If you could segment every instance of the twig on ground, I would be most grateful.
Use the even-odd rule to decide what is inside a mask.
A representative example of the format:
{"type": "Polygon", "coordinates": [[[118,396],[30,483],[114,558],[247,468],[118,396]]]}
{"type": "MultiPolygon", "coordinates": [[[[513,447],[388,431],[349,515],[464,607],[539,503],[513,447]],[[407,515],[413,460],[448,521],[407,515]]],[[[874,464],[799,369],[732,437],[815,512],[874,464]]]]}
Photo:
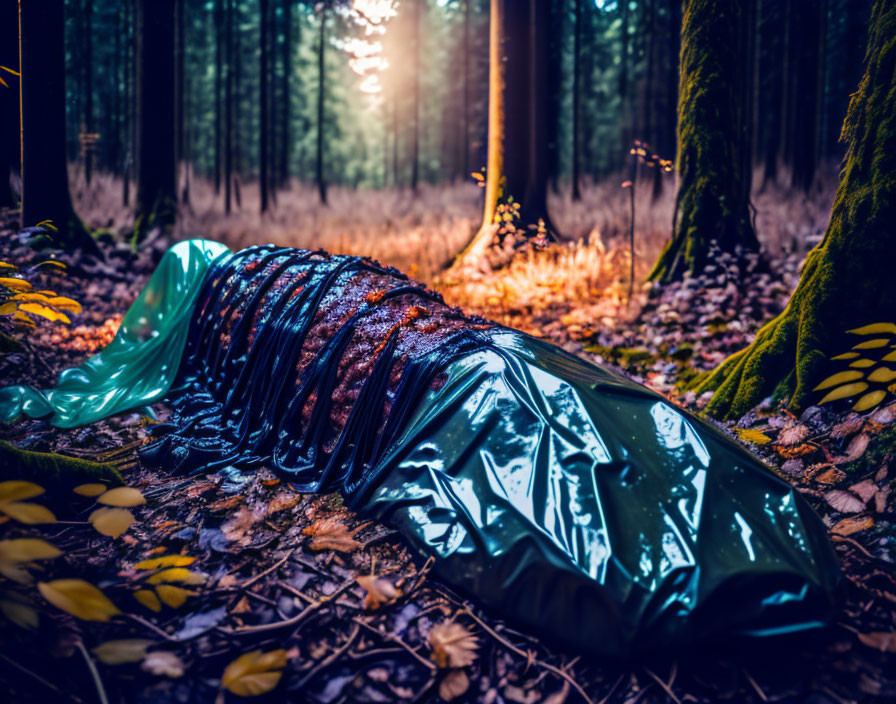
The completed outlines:
{"type": "Polygon", "coordinates": [[[81,653],[87,665],[96,687],[99,700],[103,704],[109,704],[109,703],[100,675],[92,658],[84,646],[83,641],[79,640],[75,643],[81,653]]]}

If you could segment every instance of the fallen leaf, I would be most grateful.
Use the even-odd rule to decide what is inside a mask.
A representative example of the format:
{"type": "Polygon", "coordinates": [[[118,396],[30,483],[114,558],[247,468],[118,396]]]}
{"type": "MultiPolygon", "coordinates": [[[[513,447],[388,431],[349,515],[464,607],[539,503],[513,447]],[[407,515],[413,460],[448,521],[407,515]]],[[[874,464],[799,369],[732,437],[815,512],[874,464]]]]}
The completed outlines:
{"type": "Polygon", "coordinates": [[[364,608],[372,611],[392,603],[401,596],[402,592],[390,580],[379,576],[370,575],[358,577],[356,581],[366,592],[364,600],[364,608]]]}
{"type": "Polygon", "coordinates": [[[298,493],[286,491],[281,491],[269,502],[267,512],[269,516],[278,512],[294,508],[301,500],[302,496],[298,493]]]}
{"type": "Polygon", "coordinates": [[[98,496],[106,492],[109,488],[105,485],[100,483],[87,483],[74,487],[73,492],[82,496],[89,497],[93,497],[98,496]]]}
{"type": "Polygon", "coordinates": [[[158,584],[168,582],[178,582],[186,584],[195,585],[205,584],[206,579],[206,575],[183,568],[170,568],[161,571],[148,577],[146,581],[149,584],[158,584]]]}
{"type": "Polygon", "coordinates": [[[845,455],[838,457],[834,459],[835,464],[844,464],[857,460],[865,451],[870,441],[870,437],[867,433],[863,433],[854,437],[849,444],[845,455]]]}
{"type": "Polygon", "coordinates": [[[283,648],[266,653],[259,649],[242,655],[228,665],[223,674],[221,682],[224,687],[234,694],[244,697],[261,695],[271,691],[277,686],[282,676],[282,671],[287,661],[286,652],[283,648]]]}
{"type": "Polygon", "coordinates": [[[46,541],[36,538],[17,538],[19,539],[4,540],[0,541],[0,563],[18,563],[55,558],[63,554],[60,550],[46,541]]]}
{"type": "Polygon", "coordinates": [[[453,621],[446,621],[434,625],[428,634],[428,641],[432,651],[432,658],[438,666],[444,668],[449,667],[454,668],[468,666],[475,661],[478,642],[475,636],[463,625],[453,621]]]}
{"type": "Polygon", "coordinates": [[[843,513],[857,513],[865,510],[865,503],[860,500],[857,496],[848,491],[840,490],[832,490],[825,494],[826,501],[836,510],[843,513]]]}
{"type": "Polygon", "coordinates": [[[0,512],[21,523],[30,525],[37,524],[47,524],[56,522],[56,516],[48,509],[41,505],[29,502],[10,502],[0,504],[0,512]]]}
{"type": "Polygon", "coordinates": [[[842,519],[831,528],[832,533],[843,536],[847,536],[867,529],[873,527],[874,523],[874,519],[869,516],[855,516],[842,519]]]}
{"type": "Polygon", "coordinates": [[[355,540],[345,524],[337,518],[327,518],[318,521],[303,530],[303,534],[312,536],[308,547],[313,550],[332,550],[349,553],[362,546],[359,542],[355,540]]]}
{"type": "Polygon", "coordinates": [[[805,425],[797,424],[792,426],[786,427],[780,432],[777,439],[777,444],[785,446],[793,446],[801,444],[809,435],[809,430],[805,425]]]}
{"type": "Polygon", "coordinates": [[[32,498],[44,493],[45,490],[40,486],[32,482],[19,480],[0,481],[0,504],[32,498]]]}
{"type": "Polygon", "coordinates": [[[39,616],[36,610],[31,606],[17,600],[8,599],[0,600],[0,611],[8,620],[22,628],[29,629],[35,629],[39,624],[39,616]]]}
{"type": "Polygon", "coordinates": [[[165,676],[173,679],[181,677],[184,672],[184,664],[180,657],[175,653],[168,651],[154,651],[147,654],[141,665],[141,669],[146,672],[158,676],[165,676]]]}
{"type": "Polygon", "coordinates": [[[867,646],[878,650],[882,652],[896,653],[896,632],[871,632],[867,633],[857,633],[858,639],[867,646]]]}
{"type": "Polygon", "coordinates": [[[49,602],[58,608],[82,620],[105,622],[109,621],[112,616],[120,614],[120,610],[95,586],[81,579],[61,579],[49,582],[40,582],[36,585],[42,596],[49,602]]]}
{"type": "Polygon", "coordinates": [[[121,508],[112,508],[104,507],[96,510],[91,513],[88,520],[99,533],[111,537],[116,538],[123,534],[131,526],[135,519],[133,515],[129,510],[121,508]]]}
{"type": "Polygon", "coordinates": [[[759,430],[753,429],[735,428],[735,431],[741,441],[750,443],[762,446],[771,442],[771,438],[767,435],[759,430]]]}
{"type": "Polygon", "coordinates": [[[157,613],[160,612],[162,607],[159,598],[153,590],[146,589],[142,589],[134,592],[135,599],[145,607],[157,613]]]}
{"type": "Polygon", "coordinates": [[[439,686],[439,696],[445,701],[450,701],[465,694],[469,688],[469,679],[466,673],[463,669],[451,669],[442,680],[439,686]]]}
{"type": "Polygon", "coordinates": [[[178,608],[184,604],[188,597],[196,595],[196,592],[171,585],[161,584],[156,587],[156,592],[159,598],[163,603],[171,608],[178,608]]]}
{"type": "Polygon", "coordinates": [[[853,492],[861,498],[863,502],[868,503],[877,492],[878,488],[871,480],[864,480],[849,487],[849,491],[853,492]]]}
{"type": "Polygon", "coordinates": [[[138,506],[145,504],[145,499],[142,493],[137,489],[130,487],[117,487],[102,494],[97,500],[100,504],[125,508],[138,506]]]}
{"type": "Polygon", "coordinates": [[[90,650],[103,664],[112,665],[141,662],[146,656],[148,647],[153,645],[153,641],[145,639],[120,639],[107,641],[90,650]]]}
{"type": "Polygon", "coordinates": [[[184,555],[167,555],[141,561],[136,564],[135,568],[141,570],[153,570],[165,567],[185,567],[195,562],[197,558],[184,555]]]}

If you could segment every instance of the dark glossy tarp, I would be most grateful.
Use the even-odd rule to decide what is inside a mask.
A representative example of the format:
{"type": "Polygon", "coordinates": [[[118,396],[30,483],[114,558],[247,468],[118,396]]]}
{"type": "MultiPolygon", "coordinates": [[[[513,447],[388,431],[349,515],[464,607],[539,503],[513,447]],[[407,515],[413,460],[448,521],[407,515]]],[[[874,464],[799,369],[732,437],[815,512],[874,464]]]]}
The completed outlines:
{"type": "Polygon", "coordinates": [[[436,556],[435,571],[447,583],[539,635],[595,654],[620,656],[734,635],[767,636],[821,626],[834,612],[839,569],[823,525],[800,496],[737,443],[643,387],[531,337],[463,314],[399,273],[366,260],[266,246],[245,250],[212,265],[199,292],[178,376],[168,398],[173,413],[166,435],[144,453],[148,460],[182,471],[272,466],[304,491],[340,491],[349,505],[398,529],[421,558],[436,556]]]}

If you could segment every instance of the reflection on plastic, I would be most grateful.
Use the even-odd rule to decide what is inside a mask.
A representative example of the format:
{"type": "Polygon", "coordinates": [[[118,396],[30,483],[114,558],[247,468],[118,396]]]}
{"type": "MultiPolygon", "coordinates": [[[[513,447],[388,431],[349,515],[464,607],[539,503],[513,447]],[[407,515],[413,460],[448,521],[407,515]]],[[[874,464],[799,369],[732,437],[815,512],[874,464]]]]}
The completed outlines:
{"type": "Polygon", "coordinates": [[[498,331],[487,347],[450,365],[447,384],[424,399],[400,440],[383,461],[382,482],[363,503],[363,510],[397,527],[421,554],[437,556],[436,570],[442,579],[539,634],[597,654],[620,656],[738,634],[758,636],[798,631],[822,625],[834,611],[839,571],[823,525],[800,496],[736,443],[702,421],[676,409],[650,391],[544,343],[511,331],[498,331]]]}
{"type": "Polygon", "coordinates": [[[143,456],[183,471],[273,466],[305,491],[340,491],[349,506],[398,528],[421,558],[435,556],[435,570],[444,581],[534,633],[594,654],[620,656],[737,635],[766,636],[819,627],[832,617],[840,574],[823,524],[798,493],[730,438],[645,388],[543,342],[504,328],[469,325],[416,356],[405,355],[397,389],[388,391],[398,347],[394,336],[387,340],[357,391],[357,399],[338,438],[329,437],[331,403],[341,357],[357,323],[391,297],[432,295],[366,261],[263,246],[244,251],[207,268],[226,251],[222,246],[196,242],[176,246],[165,258],[108,349],[65,375],[58,388],[45,394],[20,387],[0,391],[0,417],[49,414],[56,425],[75,426],[159,398],[180,375],[169,396],[174,427],[143,456]],[[368,301],[329,334],[300,376],[296,359],[325,294],[363,271],[394,276],[389,291],[368,301]],[[302,408],[309,397],[316,399],[303,427],[302,408]],[[291,269],[299,274],[274,287],[291,269]]]}
{"type": "Polygon", "coordinates": [[[0,389],[0,422],[10,422],[22,415],[45,419],[59,427],[75,427],[156,401],[167,392],[177,373],[196,297],[211,263],[230,252],[225,246],[208,240],[191,240],[176,244],[167,251],[147,285],[129,309],[116,335],[107,347],[78,367],[63,372],[56,387],[44,392],[25,386],[13,386],[0,389]]]}

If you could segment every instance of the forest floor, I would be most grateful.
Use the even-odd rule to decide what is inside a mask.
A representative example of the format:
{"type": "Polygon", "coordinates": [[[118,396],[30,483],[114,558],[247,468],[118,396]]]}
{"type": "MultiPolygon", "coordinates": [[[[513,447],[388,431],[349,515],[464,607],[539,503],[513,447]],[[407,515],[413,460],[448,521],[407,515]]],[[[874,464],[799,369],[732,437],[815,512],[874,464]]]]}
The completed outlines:
{"type": "MultiPolygon", "coordinates": [[[[144,413],[124,413],[83,428],[63,430],[33,419],[0,428],[0,437],[28,449],[51,450],[115,462],[127,485],[141,491],[147,502],[131,509],[138,520],[119,538],[101,536],[85,519],[96,506],[92,498],[45,495],[35,500],[53,505],[59,523],[26,526],[0,517],[0,539],[41,536],[64,553],[33,570],[40,582],[77,577],[100,587],[122,613],[105,624],[80,620],[44,602],[33,588],[0,582],[0,606],[8,616],[12,593],[23,595],[40,617],[36,628],[2,624],[0,675],[10,702],[224,702],[238,699],[221,688],[222,673],[238,657],[256,649],[286,649],[284,675],[273,693],[256,700],[304,700],[323,703],[440,700],[560,704],[564,702],[835,702],[896,701],[896,411],[892,401],[864,416],[836,406],[813,406],[798,416],[767,404],[724,427],[794,485],[824,518],[841,561],[846,584],[840,617],[828,630],[804,637],[754,643],[735,642],[621,663],[595,660],[520,633],[428,576],[428,565],[415,564],[397,534],[346,511],[338,497],[296,494],[273,474],[172,476],[146,468],[135,454],[155,420],[144,413]],[[142,560],[175,554],[195,559],[169,581],[190,591],[158,602],[146,597],[155,572],[136,567],[142,560]],[[108,651],[132,653],[131,663],[108,664],[108,651]],[[452,622],[463,627],[458,640],[444,626],[452,622]],[[104,649],[101,645],[122,638],[133,642],[104,649]]],[[[678,382],[748,344],[758,327],[783,307],[796,280],[801,254],[775,256],[771,272],[737,272],[729,261],[684,285],[637,293],[629,305],[624,281],[609,274],[626,262],[619,255],[605,263],[606,274],[579,287],[532,282],[558,263],[567,271],[596,263],[592,254],[555,249],[498,272],[480,272],[435,282],[451,302],[542,337],[588,359],[610,365],[697,412],[707,399],[678,391],[678,382]]],[[[0,356],[0,380],[44,386],[110,340],[126,309],[148,277],[161,248],[134,255],[122,246],[108,250],[113,274],[81,271],[75,260],[66,275],[44,272],[42,285],[81,301],[85,310],[70,326],[40,324],[22,349],[0,356]]],[[[0,225],[0,259],[24,266],[43,257],[16,243],[8,215],[0,225]]],[[[596,238],[589,244],[557,245],[568,248],[612,248],[596,238]]],[[[166,408],[156,403],[152,413],[163,420],[166,408]]]]}

